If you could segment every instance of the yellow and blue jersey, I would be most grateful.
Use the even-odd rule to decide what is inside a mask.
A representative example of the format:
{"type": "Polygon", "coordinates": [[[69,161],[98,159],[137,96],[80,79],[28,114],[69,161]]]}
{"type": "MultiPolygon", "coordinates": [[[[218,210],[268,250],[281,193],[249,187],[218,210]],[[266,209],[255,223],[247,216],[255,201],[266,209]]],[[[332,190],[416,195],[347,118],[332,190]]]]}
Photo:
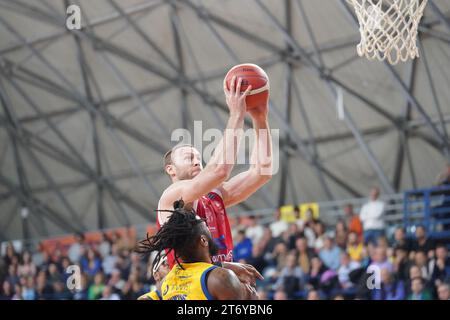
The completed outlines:
{"type": "Polygon", "coordinates": [[[154,291],[149,292],[139,297],[138,300],[162,300],[162,298],[160,292],[158,290],[154,290],[154,291]]]}
{"type": "Polygon", "coordinates": [[[175,265],[165,278],[161,286],[162,296],[162,300],[213,300],[213,298],[208,291],[206,281],[208,273],[217,267],[217,266],[207,263],[199,262],[197,263],[182,263],[182,269],[179,265],[175,265]]]}

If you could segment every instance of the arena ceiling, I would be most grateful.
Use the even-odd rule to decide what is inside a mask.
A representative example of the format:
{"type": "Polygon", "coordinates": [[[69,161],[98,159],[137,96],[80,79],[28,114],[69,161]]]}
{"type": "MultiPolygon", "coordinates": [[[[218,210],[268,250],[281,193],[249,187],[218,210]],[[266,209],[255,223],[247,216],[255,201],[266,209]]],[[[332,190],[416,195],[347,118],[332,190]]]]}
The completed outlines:
{"type": "MultiPolygon", "coordinates": [[[[269,74],[271,86],[270,125],[280,131],[280,169],[271,182],[242,205],[232,208],[230,212],[275,207],[281,204],[329,200],[365,196],[372,185],[379,185],[384,192],[392,193],[407,189],[432,185],[438,173],[449,159],[450,83],[450,0],[429,0],[419,31],[420,58],[394,66],[380,62],[371,62],[357,56],[355,48],[360,38],[354,13],[345,0],[182,0],[125,0],[70,1],[50,0],[0,0],[0,240],[28,237],[35,238],[77,231],[147,223],[154,220],[158,198],[169,182],[162,169],[162,154],[174,144],[170,141],[171,133],[178,128],[193,130],[194,121],[202,121],[203,128],[224,129],[228,114],[222,91],[222,81],[227,70],[235,64],[249,62],[259,64],[269,74]],[[80,5],[82,30],[65,29],[66,8],[72,4],[80,5]],[[345,118],[338,117],[337,100],[343,101],[345,118]],[[23,208],[27,208],[28,216],[24,225],[23,208]]],[[[244,170],[244,166],[236,166],[236,172],[244,170]]]]}

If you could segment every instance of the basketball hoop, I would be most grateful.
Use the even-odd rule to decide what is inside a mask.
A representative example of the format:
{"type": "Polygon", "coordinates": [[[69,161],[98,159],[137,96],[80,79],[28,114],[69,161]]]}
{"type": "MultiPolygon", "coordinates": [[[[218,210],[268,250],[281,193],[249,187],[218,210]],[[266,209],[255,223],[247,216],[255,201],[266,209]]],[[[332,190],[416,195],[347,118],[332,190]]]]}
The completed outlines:
{"type": "Polygon", "coordinates": [[[365,56],[370,60],[377,59],[381,61],[385,60],[394,65],[401,61],[405,62],[408,58],[413,59],[419,56],[419,51],[416,44],[419,23],[423,15],[427,0],[347,0],[354,8],[360,27],[361,41],[357,46],[357,52],[359,56],[365,56]]]}

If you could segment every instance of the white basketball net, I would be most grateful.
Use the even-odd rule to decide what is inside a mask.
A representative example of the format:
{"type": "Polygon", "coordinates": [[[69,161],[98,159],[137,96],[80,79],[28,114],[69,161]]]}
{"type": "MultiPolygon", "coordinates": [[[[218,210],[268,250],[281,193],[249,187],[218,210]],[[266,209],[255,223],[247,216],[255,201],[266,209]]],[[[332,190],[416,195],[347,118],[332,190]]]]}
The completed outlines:
{"type": "Polygon", "coordinates": [[[420,56],[416,43],[419,23],[423,15],[427,0],[347,0],[354,8],[360,27],[361,41],[357,46],[357,52],[359,56],[365,56],[370,60],[377,59],[381,61],[386,59],[392,64],[397,64],[400,60],[404,62],[409,58],[413,59],[420,56]]]}

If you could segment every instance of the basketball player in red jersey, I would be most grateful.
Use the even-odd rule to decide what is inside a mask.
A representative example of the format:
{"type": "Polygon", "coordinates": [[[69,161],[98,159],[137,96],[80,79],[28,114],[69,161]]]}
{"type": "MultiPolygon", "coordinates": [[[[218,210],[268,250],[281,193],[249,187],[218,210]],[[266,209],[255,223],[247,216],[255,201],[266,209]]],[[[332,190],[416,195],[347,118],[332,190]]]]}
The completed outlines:
{"type": "MultiPolygon", "coordinates": [[[[246,111],[246,98],[252,89],[250,85],[244,93],[241,93],[242,78],[233,77],[229,92],[224,83],[224,89],[226,100],[230,113],[225,133],[216,147],[213,156],[203,169],[200,152],[190,145],[178,145],[164,155],[164,167],[166,172],[170,177],[172,183],[163,193],[158,204],[158,210],[171,210],[175,201],[182,199],[187,209],[193,208],[198,215],[205,220],[214,240],[219,248],[219,254],[213,257],[213,262],[234,271],[238,277],[243,283],[255,285],[256,278],[263,278],[251,265],[233,263],[232,253],[233,243],[226,208],[244,201],[271,179],[272,169],[272,144],[268,120],[268,101],[263,105],[246,111]],[[251,116],[256,137],[251,157],[251,164],[248,170],[230,178],[231,173],[236,161],[240,139],[243,134],[244,116],[247,111],[251,116]]],[[[168,220],[170,213],[164,212],[157,212],[157,225],[160,226],[168,220]]],[[[174,259],[169,254],[169,265],[174,265],[174,259]]]]}

